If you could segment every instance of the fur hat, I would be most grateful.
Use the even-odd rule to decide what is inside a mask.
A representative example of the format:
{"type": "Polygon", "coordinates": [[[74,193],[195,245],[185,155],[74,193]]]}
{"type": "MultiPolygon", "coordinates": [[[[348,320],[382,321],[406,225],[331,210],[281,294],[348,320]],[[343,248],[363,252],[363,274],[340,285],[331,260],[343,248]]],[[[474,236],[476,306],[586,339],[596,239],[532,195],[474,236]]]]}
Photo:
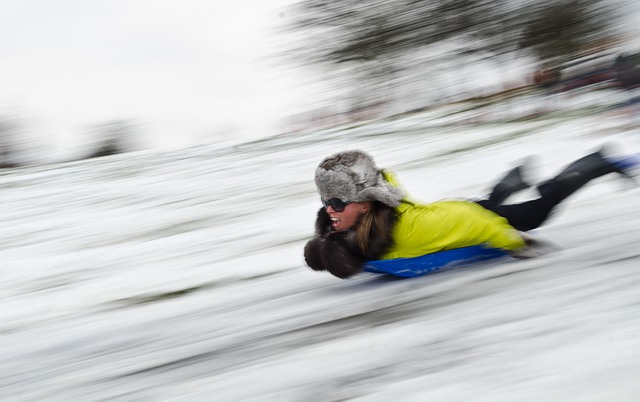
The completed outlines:
{"type": "Polygon", "coordinates": [[[378,201],[393,207],[398,206],[404,197],[402,190],[386,181],[370,155],[362,151],[352,150],[338,153],[325,158],[316,169],[315,180],[321,197],[326,200],[337,198],[345,202],[355,202],[378,201]]]}

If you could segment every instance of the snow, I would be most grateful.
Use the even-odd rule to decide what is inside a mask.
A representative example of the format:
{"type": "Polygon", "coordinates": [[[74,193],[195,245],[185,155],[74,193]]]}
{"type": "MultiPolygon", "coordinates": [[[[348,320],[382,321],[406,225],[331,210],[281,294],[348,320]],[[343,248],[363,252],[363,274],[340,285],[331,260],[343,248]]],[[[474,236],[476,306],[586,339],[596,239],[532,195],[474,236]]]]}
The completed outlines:
{"type": "Polygon", "coordinates": [[[315,212],[320,205],[313,181],[314,169],[323,157],[343,149],[360,148],[374,154],[380,166],[393,169],[413,196],[428,202],[450,197],[482,196],[498,175],[529,154],[538,155],[540,177],[552,174],[567,162],[611,139],[633,152],[640,150],[640,132],[628,129],[625,112],[607,107],[619,99],[615,93],[573,93],[553,100],[566,109],[532,120],[511,122],[505,118],[541,107],[540,101],[510,101],[510,107],[473,108],[461,104],[398,119],[224,146],[203,146],[165,153],[145,152],[73,163],[0,171],[0,263],[0,399],[15,401],[161,400],[272,401],[390,400],[429,401],[637,401],[640,390],[640,254],[636,249],[640,238],[640,191],[614,176],[598,179],[565,203],[551,221],[535,233],[559,246],[560,251],[531,260],[488,262],[403,281],[367,273],[345,282],[305,267],[301,249],[312,234],[315,212]]]}

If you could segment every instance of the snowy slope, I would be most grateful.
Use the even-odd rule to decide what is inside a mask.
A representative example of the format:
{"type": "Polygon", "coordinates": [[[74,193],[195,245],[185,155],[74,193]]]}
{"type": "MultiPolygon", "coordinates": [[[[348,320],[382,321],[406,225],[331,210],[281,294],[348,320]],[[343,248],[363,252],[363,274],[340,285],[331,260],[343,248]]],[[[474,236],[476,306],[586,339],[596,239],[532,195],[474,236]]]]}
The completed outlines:
{"type": "MultiPolygon", "coordinates": [[[[501,172],[526,155],[539,154],[540,176],[551,174],[565,163],[608,140],[619,140],[631,151],[640,150],[640,132],[624,130],[625,114],[603,108],[615,98],[587,94],[560,99],[569,111],[526,122],[500,122],[507,112],[444,109],[397,120],[226,146],[206,146],[168,153],[140,153],[66,164],[0,172],[0,296],[0,400],[21,401],[175,400],[260,401],[406,400],[411,401],[637,401],[640,396],[640,190],[624,188],[623,182],[613,177],[601,178],[572,198],[538,234],[558,244],[563,250],[534,260],[493,262],[409,280],[398,280],[367,273],[346,282],[304,267],[301,248],[312,233],[318,201],[313,182],[314,168],[324,156],[342,149],[361,148],[373,154],[380,165],[394,169],[413,196],[425,200],[482,195],[501,172]]],[[[528,104],[510,104],[510,110],[528,108],[528,104]]]]}

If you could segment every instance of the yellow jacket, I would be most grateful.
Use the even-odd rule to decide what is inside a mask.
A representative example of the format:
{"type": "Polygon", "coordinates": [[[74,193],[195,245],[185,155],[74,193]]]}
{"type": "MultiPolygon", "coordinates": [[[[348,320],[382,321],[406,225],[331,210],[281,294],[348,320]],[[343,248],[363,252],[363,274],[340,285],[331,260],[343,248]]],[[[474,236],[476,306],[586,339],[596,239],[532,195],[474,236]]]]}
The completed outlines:
{"type": "MultiPolygon", "coordinates": [[[[474,202],[458,200],[443,201],[427,204],[420,204],[405,200],[396,208],[399,218],[392,233],[395,244],[381,259],[408,258],[445,250],[481,244],[485,244],[490,247],[511,250],[525,246],[524,241],[516,229],[509,225],[506,219],[486,209],[474,202]]],[[[399,187],[397,179],[389,172],[384,171],[384,177],[391,183],[399,187]]]]}

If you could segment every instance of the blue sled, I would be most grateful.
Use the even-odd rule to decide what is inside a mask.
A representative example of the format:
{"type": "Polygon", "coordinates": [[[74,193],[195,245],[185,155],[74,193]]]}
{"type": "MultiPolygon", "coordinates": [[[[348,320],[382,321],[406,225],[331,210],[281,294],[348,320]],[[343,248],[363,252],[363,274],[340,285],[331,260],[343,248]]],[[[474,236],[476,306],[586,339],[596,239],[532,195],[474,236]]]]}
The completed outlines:
{"type": "Polygon", "coordinates": [[[438,252],[417,257],[370,261],[365,266],[365,271],[390,275],[406,278],[420,276],[441,270],[445,268],[506,256],[509,255],[503,250],[495,249],[477,245],[438,252]]]}

